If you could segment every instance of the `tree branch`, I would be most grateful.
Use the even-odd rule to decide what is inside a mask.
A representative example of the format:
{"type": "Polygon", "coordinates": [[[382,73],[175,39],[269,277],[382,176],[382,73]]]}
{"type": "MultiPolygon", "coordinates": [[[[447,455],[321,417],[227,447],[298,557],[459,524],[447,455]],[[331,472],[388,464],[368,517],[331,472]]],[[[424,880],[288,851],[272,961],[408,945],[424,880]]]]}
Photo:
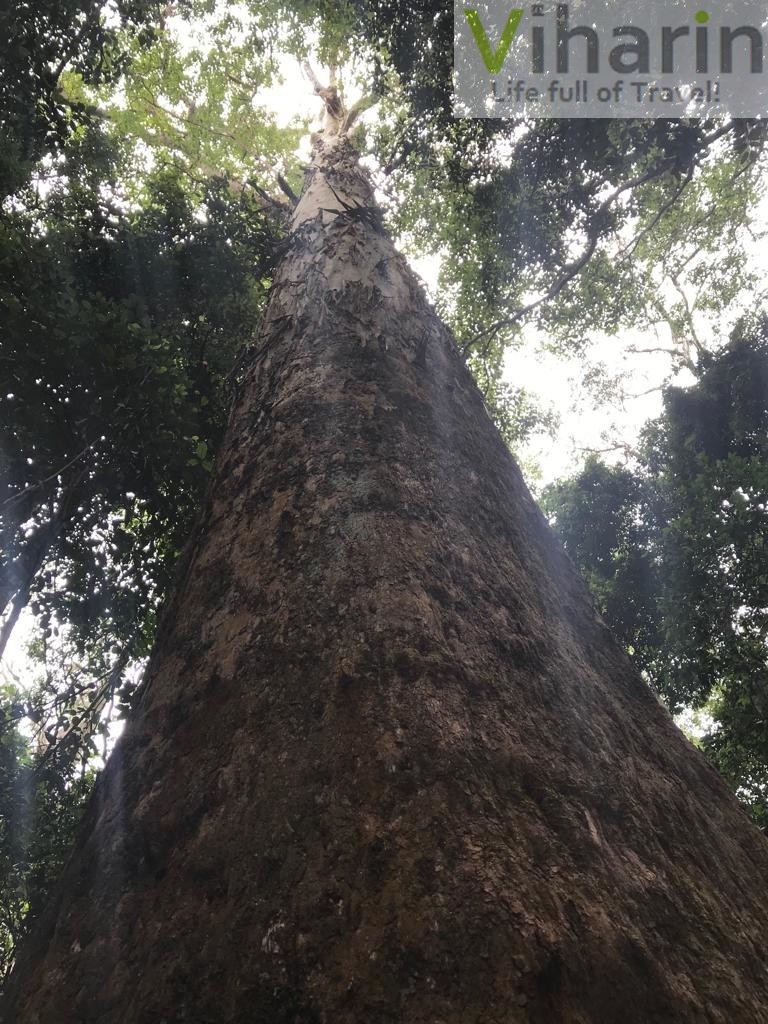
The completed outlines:
{"type": "Polygon", "coordinates": [[[302,65],[303,70],[312,84],[315,93],[323,100],[326,110],[326,126],[337,132],[341,132],[343,123],[347,113],[338,90],[333,80],[331,86],[323,87],[309,62],[305,60],[302,65]]]}
{"type": "Polygon", "coordinates": [[[362,97],[356,101],[348,111],[343,123],[342,131],[348,132],[360,116],[378,102],[378,97],[371,94],[362,97]]]}
{"type": "Polygon", "coordinates": [[[691,164],[682,183],[669,200],[664,204],[646,227],[638,233],[632,241],[617,254],[617,258],[622,257],[622,264],[627,261],[639,244],[661,221],[677,202],[685,189],[690,183],[693,177],[694,165],[691,164]]]}
{"type": "Polygon", "coordinates": [[[299,198],[282,174],[278,172],[277,175],[277,181],[278,185],[294,206],[298,204],[299,198]]]}
{"type": "MultiPolygon", "coordinates": [[[[461,350],[465,356],[476,342],[506,327],[514,326],[526,315],[544,303],[556,297],[571,280],[579,273],[592,257],[600,240],[605,216],[616,201],[623,194],[658,178],[674,168],[677,164],[677,157],[671,156],[663,160],[655,167],[617,186],[599,205],[592,215],[587,231],[587,243],[582,255],[566,266],[561,274],[539,298],[514,310],[507,316],[498,320],[463,343],[461,350]]],[[[696,155],[695,161],[719,139],[734,130],[736,124],[732,121],[704,137],[696,155]]]]}

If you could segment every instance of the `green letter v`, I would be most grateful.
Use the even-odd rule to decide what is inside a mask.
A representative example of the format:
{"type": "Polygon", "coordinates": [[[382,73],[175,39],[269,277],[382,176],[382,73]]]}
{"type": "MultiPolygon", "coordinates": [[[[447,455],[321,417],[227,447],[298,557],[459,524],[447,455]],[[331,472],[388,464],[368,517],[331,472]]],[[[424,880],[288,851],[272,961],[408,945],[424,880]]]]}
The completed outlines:
{"type": "Polygon", "coordinates": [[[498,47],[494,53],[491,49],[485,30],[481,22],[478,11],[473,9],[465,9],[465,14],[487,70],[492,74],[498,74],[501,70],[513,39],[515,35],[524,11],[520,9],[513,9],[510,13],[498,47]]]}

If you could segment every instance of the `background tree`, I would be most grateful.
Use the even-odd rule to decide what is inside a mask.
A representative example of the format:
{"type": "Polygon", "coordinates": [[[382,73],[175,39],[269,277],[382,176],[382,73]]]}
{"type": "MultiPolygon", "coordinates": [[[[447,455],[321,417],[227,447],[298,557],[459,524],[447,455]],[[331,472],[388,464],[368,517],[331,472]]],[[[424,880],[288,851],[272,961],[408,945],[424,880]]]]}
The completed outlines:
{"type": "Polygon", "coordinates": [[[60,2],[33,1],[4,6],[0,14],[0,35],[3,59],[0,67],[0,195],[9,195],[26,179],[35,163],[44,157],[55,158],[72,135],[91,121],[92,113],[87,104],[69,99],[62,90],[62,77],[68,72],[77,74],[83,81],[95,86],[117,80],[125,68],[127,55],[126,40],[134,40],[138,46],[145,46],[154,38],[157,25],[161,23],[163,5],[154,0],[118,0],[110,5],[109,18],[105,16],[103,5],[93,0],[67,0],[60,2]]]}
{"type": "Polygon", "coordinates": [[[2,608],[12,606],[1,633],[4,641],[31,595],[46,621],[55,613],[61,621],[95,627],[97,605],[129,600],[125,613],[110,609],[124,624],[137,619],[133,596],[145,601],[157,590],[152,571],[168,572],[170,554],[186,534],[226,412],[225,380],[254,323],[270,264],[272,237],[261,211],[212,184],[204,205],[191,206],[175,180],[165,177],[148,183],[149,201],[141,212],[127,213],[99,196],[100,181],[54,190],[34,211],[12,214],[2,224],[3,262],[10,288],[3,305],[3,405],[9,426],[2,439],[3,489],[0,498],[2,608]]]}
{"type": "Polygon", "coordinates": [[[608,466],[593,457],[578,475],[548,488],[543,503],[572,558],[585,576],[608,623],[674,713],[686,707],[708,710],[712,723],[701,743],[763,827],[768,826],[768,751],[765,726],[768,695],[768,556],[765,540],[768,517],[768,331],[764,318],[741,323],[726,346],[715,354],[703,354],[696,385],[687,389],[671,388],[666,394],[664,416],[648,425],[632,466],[608,466]]]}
{"type": "Polygon", "coordinates": [[[20,732],[18,724],[24,713],[24,705],[17,688],[4,686],[0,708],[0,865],[0,979],[4,979],[13,962],[17,945],[27,928],[27,915],[32,905],[41,905],[49,896],[51,886],[63,867],[86,798],[90,792],[95,772],[93,765],[82,759],[78,760],[38,762],[27,734],[20,732]]]}

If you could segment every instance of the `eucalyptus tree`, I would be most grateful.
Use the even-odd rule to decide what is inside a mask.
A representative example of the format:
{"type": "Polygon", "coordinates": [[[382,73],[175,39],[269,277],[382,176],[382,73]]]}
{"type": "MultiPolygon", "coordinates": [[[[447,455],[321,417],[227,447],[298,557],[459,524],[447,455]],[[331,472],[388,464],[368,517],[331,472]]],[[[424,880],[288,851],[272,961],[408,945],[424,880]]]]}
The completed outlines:
{"type": "MultiPolygon", "coordinates": [[[[625,227],[648,237],[664,220],[686,175],[699,176],[709,153],[726,144],[734,161],[750,170],[763,139],[753,125],[633,124],[620,130],[602,123],[526,125],[455,123],[448,117],[448,22],[440,5],[240,5],[236,12],[206,3],[190,6],[204,17],[212,46],[190,47],[167,19],[154,25],[151,39],[128,43],[131,59],[117,96],[73,68],[59,80],[67,103],[85,110],[126,153],[117,191],[128,208],[95,215],[103,234],[86,265],[92,275],[63,321],[46,313],[38,323],[76,339],[86,367],[106,335],[115,338],[116,361],[96,377],[103,387],[92,409],[86,402],[87,372],[75,380],[80,419],[64,422],[99,438],[99,456],[83,478],[96,505],[78,502],[68,533],[56,534],[56,570],[42,564],[29,589],[52,631],[65,618],[77,638],[117,640],[117,652],[91,647],[94,679],[111,678],[127,649],[143,654],[154,630],[157,601],[165,589],[226,411],[223,377],[237,381],[249,360],[234,365],[236,351],[260,319],[261,293],[272,273],[272,253],[295,253],[296,238],[287,223],[300,185],[295,126],[281,134],[254,92],[273,80],[272,46],[278,39],[301,58],[313,33],[330,64],[353,57],[371,67],[379,117],[359,124],[359,145],[369,145],[380,167],[376,182],[391,194],[385,210],[346,211],[378,235],[384,220],[417,243],[428,238],[448,254],[439,306],[455,327],[462,346],[498,415],[508,414],[508,437],[520,436],[520,422],[537,420],[520,391],[504,394],[499,380],[503,347],[524,318],[551,307],[550,323],[573,315],[574,304],[561,306],[582,273],[604,271],[608,239],[626,245],[625,227]],[[133,320],[134,300],[128,297],[127,324],[120,321],[123,296],[107,289],[105,309],[78,305],[121,250],[137,279],[141,316],[133,320]],[[170,252],[183,266],[184,301],[144,300],[144,265],[158,269],[170,252]],[[158,181],[165,228],[136,251],[132,232],[157,210],[158,181]],[[140,362],[150,377],[131,377],[132,337],[141,328],[140,362]],[[117,500],[99,503],[95,483],[105,466],[117,500]],[[114,372],[127,370],[128,396],[111,400],[114,372]],[[212,334],[207,325],[222,298],[226,309],[212,334]],[[187,273],[190,252],[200,257],[201,274],[187,273]],[[253,252],[255,286],[244,271],[253,252]],[[580,234],[583,246],[574,258],[570,241],[580,234]],[[641,195],[649,197],[641,215],[634,212],[641,195]],[[176,480],[182,481],[180,514],[176,480]],[[236,22],[247,14],[244,34],[236,22]]],[[[51,436],[49,419],[19,416],[21,426],[30,431],[15,453],[13,505],[41,480],[33,438],[36,422],[51,436]]],[[[98,716],[100,696],[83,715],[77,676],[64,706],[49,694],[57,713],[49,732],[86,737],[98,716]]],[[[54,489],[40,515],[60,516],[68,460],[50,461],[54,489]]],[[[53,222],[50,237],[64,239],[54,267],[66,266],[79,242],[53,222]]],[[[580,309],[596,321],[609,305],[604,283],[580,309]]],[[[266,396],[248,430],[263,430],[276,400],[266,396]]],[[[13,527],[18,551],[35,536],[20,519],[13,527]]],[[[51,294],[67,295],[57,268],[49,280],[51,294]]],[[[279,529],[292,558],[290,516],[279,529]]],[[[337,674],[343,689],[355,675],[342,667],[337,674]]],[[[152,866],[152,843],[137,855],[152,866]]],[[[45,701],[27,709],[45,719],[45,701]]],[[[390,344],[386,332],[367,351],[390,344]]],[[[381,469],[383,494],[388,494],[388,470],[381,469]]],[[[159,273],[161,283],[178,272],[159,273]]]]}
{"type": "MultiPolygon", "coordinates": [[[[254,246],[250,255],[241,243],[232,296],[248,261],[270,263],[264,253],[280,234],[300,175],[295,151],[300,125],[280,129],[258,96],[275,81],[277,44],[301,57],[312,33],[330,61],[354,56],[372,69],[373,93],[381,112],[364,130],[393,196],[387,212],[390,226],[418,245],[428,241],[446,254],[437,308],[454,328],[493,414],[512,444],[550,423],[519,388],[501,380],[504,350],[517,326],[536,314],[554,342],[580,345],[589,327],[636,323],[665,298],[657,287],[637,286],[650,268],[678,258],[679,246],[693,247],[686,257],[702,279],[699,302],[719,312],[744,282],[736,238],[755,198],[753,175],[762,134],[744,123],[716,127],[692,123],[547,123],[535,125],[454,121],[449,117],[449,24],[440,7],[326,6],[245,5],[235,10],[205,2],[188,5],[205,30],[186,37],[167,15],[138,34],[106,35],[100,66],[124,70],[119,95],[84,61],[61,62],[55,92],[62,102],[104,125],[71,142],[58,178],[74,197],[47,206],[52,240],[79,201],[82,212],[108,232],[121,202],[102,210],[93,141],[105,134],[122,148],[117,198],[152,208],[156,181],[175,181],[186,196],[185,230],[195,217],[209,219],[191,247],[199,253],[214,240],[224,246],[231,230],[254,246]],[[718,287],[699,265],[723,233],[729,236],[729,288],[718,287]],[[211,225],[205,199],[224,184],[231,197],[225,224],[211,225]],[[610,247],[620,243],[633,252],[618,281],[610,247]],[[90,200],[69,183],[91,173],[90,200]],[[717,177],[708,162],[726,153],[728,170],[717,177]],[[272,232],[251,227],[259,207],[272,232]],[[717,204],[717,216],[699,214],[706,200],[717,204]],[[580,252],[573,257],[573,232],[584,234],[580,252]]],[[[39,401],[8,377],[8,392],[23,426],[14,442],[5,517],[6,552],[1,605],[13,601],[5,636],[33,590],[41,589],[46,560],[77,517],[83,549],[94,529],[71,481],[100,490],[86,466],[92,445],[113,444],[126,466],[164,434],[160,431],[130,442],[121,420],[86,425],[106,441],[81,437],[83,424],[55,434],[62,443],[49,453],[51,415],[38,416],[39,401]],[[29,527],[33,512],[47,501],[50,509],[29,527]]],[[[31,320],[74,340],[73,317],[82,326],[99,320],[69,306],[35,320],[11,298],[8,328],[18,339],[5,358],[15,360],[31,320]]],[[[249,331],[254,307],[234,302],[216,352],[218,379],[226,374],[249,331]]],[[[220,248],[211,250],[208,266],[213,287],[179,316],[188,335],[206,333],[204,309],[220,292],[217,281],[237,262],[220,248]]],[[[679,360],[699,341],[675,303],[659,312],[681,336],[679,360]]],[[[211,432],[192,423],[181,434],[207,452],[212,446],[211,432]]],[[[7,248],[15,250],[37,215],[15,220],[7,248]]],[[[9,257],[8,275],[23,277],[37,256],[9,257]]],[[[30,388],[58,389],[55,373],[27,377],[30,388]]],[[[79,340],[85,376],[101,361],[79,340]]],[[[118,340],[119,353],[104,370],[117,377],[118,363],[131,348],[118,340]]],[[[48,32],[40,25],[39,62],[48,56],[48,32]]],[[[65,281],[49,279],[47,289],[65,295],[65,281]]],[[[152,420],[140,413],[131,420],[138,431],[152,420]]],[[[183,386],[176,392],[180,416],[185,416],[183,386]]],[[[78,244],[65,230],[62,248],[78,244]]],[[[93,278],[84,286],[100,292],[102,283],[93,278]]],[[[50,247],[48,237],[36,243],[38,253],[50,247]]],[[[130,332],[141,326],[127,311],[130,332]]],[[[132,408],[118,399],[112,412],[132,408]]],[[[99,267],[97,251],[85,269],[99,267]]]]}
{"type": "Polygon", "coordinates": [[[699,752],[687,743],[610,635],[530,496],[451,335],[435,315],[404,259],[394,249],[348,134],[352,117],[335,88],[318,87],[327,112],[264,315],[175,597],[167,608],[139,705],[94,791],[70,862],[11,978],[4,1013],[18,1024],[80,1020],[342,1021],[597,1020],[752,1021],[763,1012],[766,987],[768,846],[699,752]]]}

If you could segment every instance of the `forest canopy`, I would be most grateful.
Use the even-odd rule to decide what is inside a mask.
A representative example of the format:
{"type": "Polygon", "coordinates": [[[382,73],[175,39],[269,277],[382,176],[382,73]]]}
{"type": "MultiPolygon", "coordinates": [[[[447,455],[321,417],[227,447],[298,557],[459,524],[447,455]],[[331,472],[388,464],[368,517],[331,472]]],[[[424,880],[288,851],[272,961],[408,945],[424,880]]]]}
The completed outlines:
{"type": "Polygon", "coordinates": [[[301,186],[316,103],[307,67],[345,91],[360,113],[354,139],[373,176],[386,225],[410,259],[431,273],[430,294],[474,375],[502,435],[536,481],[547,477],[529,443],[565,444],[558,422],[569,414],[514,378],[508,367],[543,355],[578,367],[574,389],[607,423],[632,404],[639,367],[652,363],[650,390],[660,399],[655,416],[570,456],[568,473],[542,490],[542,503],[607,621],[671,713],[700,716],[693,734],[763,828],[768,827],[768,530],[768,339],[758,251],[766,220],[763,121],[455,120],[451,111],[452,13],[443,3],[263,3],[31,0],[0,11],[0,654],[23,647],[21,675],[7,658],[0,681],[0,972],[12,964],[14,947],[48,894],[95,776],[132,701],[196,517],[301,186]],[[610,339],[611,366],[599,355],[610,339]]]}

